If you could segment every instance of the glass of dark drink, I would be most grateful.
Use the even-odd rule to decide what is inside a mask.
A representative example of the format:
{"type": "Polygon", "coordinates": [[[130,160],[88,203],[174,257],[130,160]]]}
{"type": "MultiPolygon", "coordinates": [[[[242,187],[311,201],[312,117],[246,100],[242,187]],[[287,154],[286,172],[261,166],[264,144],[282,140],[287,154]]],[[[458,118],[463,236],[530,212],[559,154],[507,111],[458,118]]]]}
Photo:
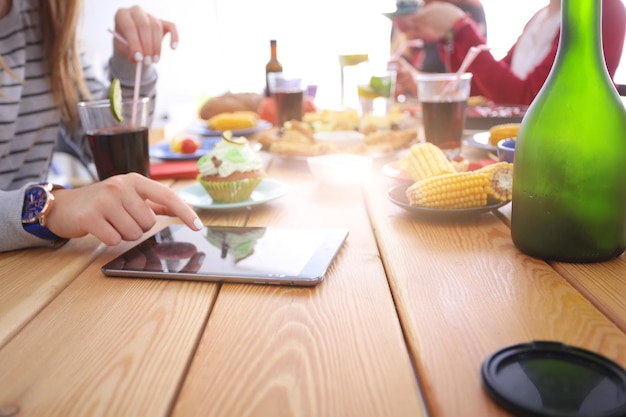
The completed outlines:
{"type": "Polygon", "coordinates": [[[274,99],[276,107],[276,118],[278,128],[282,127],[285,122],[292,120],[296,120],[301,121],[303,116],[304,109],[305,87],[302,78],[287,76],[283,73],[270,73],[268,76],[271,95],[274,99]]]}
{"type": "Polygon", "coordinates": [[[149,178],[149,137],[148,133],[151,121],[153,103],[148,97],[142,97],[135,102],[131,99],[122,101],[121,120],[114,116],[109,100],[98,100],[78,103],[78,109],[80,120],[91,149],[95,166],[100,180],[103,180],[113,175],[137,172],[149,178]]]}
{"type": "Polygon", "coordinates": [[[470,92],[472,73],[464,73],[459,76],[454,73],[445,73],[439,74],[425,73],[416,75],[417,89],[422,111],[422,115],[425,139],[441,148],[449,159],[453,159],[461,154],[463,132],[465,124],[465,110],[470,92]]]}

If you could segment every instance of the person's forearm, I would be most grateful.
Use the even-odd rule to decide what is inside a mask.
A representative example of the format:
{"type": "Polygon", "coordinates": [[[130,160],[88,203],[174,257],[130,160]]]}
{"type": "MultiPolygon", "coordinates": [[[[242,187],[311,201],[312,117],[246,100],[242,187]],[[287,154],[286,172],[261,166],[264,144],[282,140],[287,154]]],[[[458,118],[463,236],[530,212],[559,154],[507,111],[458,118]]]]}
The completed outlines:
{"type": "Polygon", "coordinates": [[[14,250],[30,247],[45,246],[52,246],[54,243],[37,237],[27,232],[23,227],[21,221],[22,209],[26,185],[18,190],[4,191],[0,191],[0,252],[4,252],[14,250]]]}

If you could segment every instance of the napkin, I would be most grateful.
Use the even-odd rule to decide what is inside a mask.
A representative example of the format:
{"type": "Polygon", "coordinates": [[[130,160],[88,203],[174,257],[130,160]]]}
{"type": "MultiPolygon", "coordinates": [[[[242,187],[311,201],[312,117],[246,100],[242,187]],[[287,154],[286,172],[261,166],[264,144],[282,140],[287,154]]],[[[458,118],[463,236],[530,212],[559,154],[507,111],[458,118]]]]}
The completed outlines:
{"type": "Polygon", "coordinates": [[[154,163],[150,163],[150,177],[153,179],[195,179],[198,173],[196,160],[186,160],[184,161],[170,161],[154,163]]]}

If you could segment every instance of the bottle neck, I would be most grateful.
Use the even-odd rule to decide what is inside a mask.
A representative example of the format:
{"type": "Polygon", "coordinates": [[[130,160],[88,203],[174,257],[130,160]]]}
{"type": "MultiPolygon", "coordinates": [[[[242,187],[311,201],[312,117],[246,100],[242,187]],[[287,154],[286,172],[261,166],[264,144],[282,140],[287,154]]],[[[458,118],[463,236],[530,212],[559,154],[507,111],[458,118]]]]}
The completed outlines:
{"type": "Polygon", "coordinates": [[[276,60],[277,58],[277,48],[276,44],[271,44],[270,48],[271,58],[272,60],[276,60]]]}
{"type": "MultiPolygon", "coordinates": [[[[569,49],[577,50],[576,54],[583,54],[590,57],[599,58],[604,62],[602,47],[601,8],[601,0],[562,0],[562,9],[561,14],[562,18],[558,60],[563,53],[569,49]]],[[[588,63],[592,60],[584,60],[588,63]]]]}

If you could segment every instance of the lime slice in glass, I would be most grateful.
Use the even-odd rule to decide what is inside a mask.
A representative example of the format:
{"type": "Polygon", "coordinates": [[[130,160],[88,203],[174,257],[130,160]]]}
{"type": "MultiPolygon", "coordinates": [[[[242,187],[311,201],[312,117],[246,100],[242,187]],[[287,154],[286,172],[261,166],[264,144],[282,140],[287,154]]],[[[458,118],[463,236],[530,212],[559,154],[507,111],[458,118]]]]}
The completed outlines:
{"type": "Polygon", "coordinates": [[[339,58],[340,65],[341,67],[358,65],[359,64],[363,62],[367,62],[369,58],[368,59],[368,54],[350,54],[346,55],[340,55],[339,58]]]}
{"type": "Polygon", "coordinates": [[[119,79],[113,79],[110,87],[109,96],[111,111],[114,117],[118,122],[122,122],[124,119],[122,113],[122,94],[121,87],[119,79]]]}
{"type": "Polygon", "coordinates": [[[388,77],[384,77],[372,76],[370,80],[370,86],[377,92],[382,96],[386,97],[390,97],[391,93],[391,79],[388,77]]]}
{"type": "Polygon", "coordinates": [[[374,99],[381,96],[381,94],[377,91],[370,85],[366,84],[361,84],[357,86],[358,92],[358,96],[362,98],[370,99],[374,99]]]}

